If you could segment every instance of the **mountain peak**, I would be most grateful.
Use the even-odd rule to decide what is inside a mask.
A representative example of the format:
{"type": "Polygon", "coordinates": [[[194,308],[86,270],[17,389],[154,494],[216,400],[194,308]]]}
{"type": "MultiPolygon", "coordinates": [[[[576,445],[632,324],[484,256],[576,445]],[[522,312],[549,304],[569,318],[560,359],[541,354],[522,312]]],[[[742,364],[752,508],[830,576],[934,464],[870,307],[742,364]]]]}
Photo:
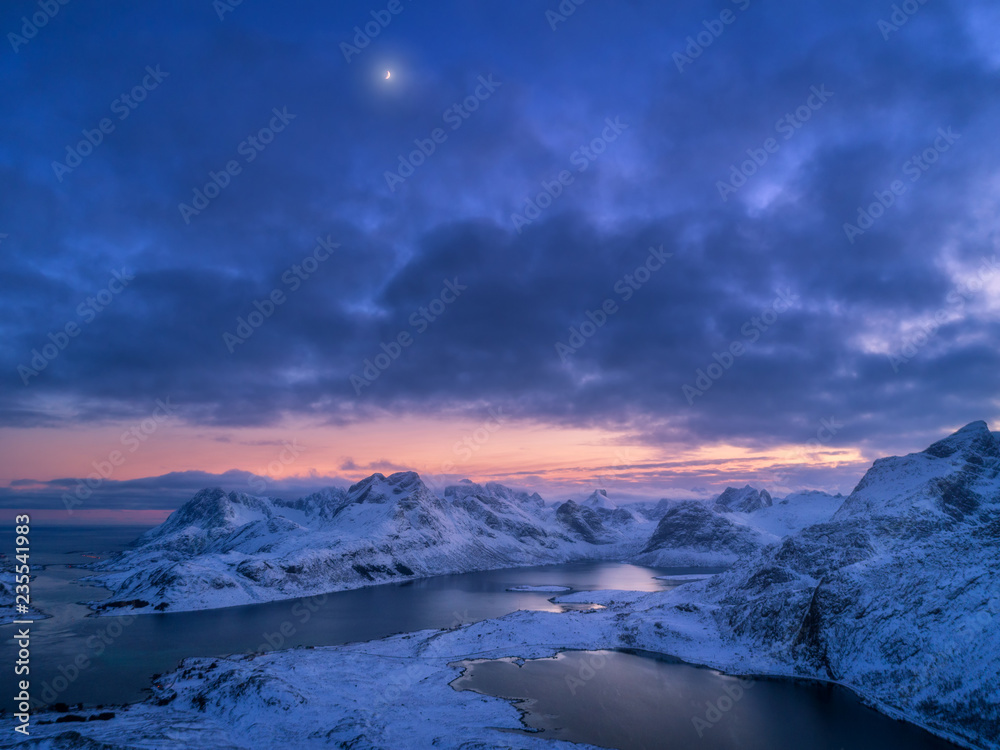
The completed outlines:
{"type": "Polygon", "coordinates": [[[614,510],[618,508],[617,504],[608,498],[607,491],[603,489],[597,489],[581,504],[585,506],[593,508],[602,508],[610,510],[614,510]]]}
{"type": "Polygon", "coordinates": [[[758,490],[748,484],[742,488],[728,487],[716,498],[715,504],[719,510],[726,511],[751,512],[766,507],[770,507],[773,503],[771,495],[764,489],[758,490]]]}
{"type": "Polygon", "coordinates": [[[236,527],[250,519],[267,519],[273,515],[272,501],[268,498],[256,496],[234,491],[227,493],[220,487],[209,487],[198,491],[193,497],[182,505],[167,518],[163,524],[148,531],[147,535],[153,537],[188,527],[195,527],[211,533],[221,533],[236,527]]]}
{"type": "Polygon", "coordinates": [[[489,481],[484,484],[480,484],[467,479],[462,479],[458,483],[445,487],[443,493],[445,499],[453,501],[463,499],[470,496],[495,500],[517,505],[526,504],[542,507],[544,503],[543,499],[536,493],[529,494],[524,491],[513,489],[495,481],[489,481]]]}
{"type": "Polygon", "coordinates": [[[922,518],[924,523],[937,523],[946,516],[949,523],[973,516],[979,507],[997,496],[996,476],[1000,470],[1000,443],[984,421],[975,421],[918,453],[877,459],[835,515],[833,519],[910,516],[922,518]]]}
{"type": "Polygon", "coordinates": [[[402,471],[391,474],[386,480],[388,484],[404,488],[415,487],[423,483],[418,473],[414,471],[402,471]]]}
{"type": "Polygon", "coordinates": [[[981,455],[1000,456],[1000,447],[996,438],[990,431],[986,421],[978,420],[968,424],[949,436],[931,445],[923,452],[938,458],[946,458],[960,451],[973,452],[981,455]]]}
{"type": "Polygon", "coordinates": [[[394,497],[402,495],[428,497],[433,496],[417,473],[412,471],[405,471],[392,474],[387,477],[377,472],[351,486],[347,493],[351,503],[384,503],[393,501],[394,497]]]}
{"type": "Polygon", "coordinates": [[[487,488],[480,484],[473,482],[467,478],[461,480],[456,484],[446,486],[443,491],[443,496],[447,499],[451,500],[456,499],[462,499],[469,496],[484,495],[488,494],[487,488]]]}

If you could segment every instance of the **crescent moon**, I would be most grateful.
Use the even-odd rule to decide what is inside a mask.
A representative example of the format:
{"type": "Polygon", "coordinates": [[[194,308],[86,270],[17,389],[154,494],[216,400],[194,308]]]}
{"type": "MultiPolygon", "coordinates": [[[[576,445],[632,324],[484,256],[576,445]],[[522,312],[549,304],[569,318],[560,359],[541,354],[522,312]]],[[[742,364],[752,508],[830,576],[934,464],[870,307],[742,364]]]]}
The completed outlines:
{"type": "Polygon", "coordinates": [[[386,74],[385,78],[386,80],[390,79],[391,73],[391,71],[387,71],[386,74]]]}

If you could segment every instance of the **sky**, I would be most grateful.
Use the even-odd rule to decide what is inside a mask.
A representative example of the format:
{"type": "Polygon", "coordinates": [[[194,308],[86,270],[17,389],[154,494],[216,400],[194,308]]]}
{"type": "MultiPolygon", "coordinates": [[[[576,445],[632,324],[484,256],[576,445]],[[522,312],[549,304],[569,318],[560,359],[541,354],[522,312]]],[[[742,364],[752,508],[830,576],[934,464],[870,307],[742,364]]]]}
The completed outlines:
{"type": "Polygon", "coordinates": [[[459,479],[499,480],[558,500],[604,487],[620,498],[708,497],[730,484],[849,492],[875,457],[916,451],[972,420],[997,424],[1000,152],[1000,10],[994,2],[802,2],[778,7],[754,0],[669,4],[649,2],[305,2],[35,3],[17,0],[0,9],[3,134],[0,138],[0,506],[58,520],[159,519],[205,485],[282,496],[411,468],[439,487],[459,479]]]}

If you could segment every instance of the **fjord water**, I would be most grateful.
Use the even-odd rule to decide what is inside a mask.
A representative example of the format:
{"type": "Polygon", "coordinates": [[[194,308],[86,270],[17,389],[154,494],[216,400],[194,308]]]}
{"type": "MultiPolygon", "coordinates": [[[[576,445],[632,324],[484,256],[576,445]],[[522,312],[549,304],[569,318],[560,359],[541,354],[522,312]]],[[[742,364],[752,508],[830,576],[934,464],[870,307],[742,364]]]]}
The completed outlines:
{"type": "Polygon", "coordinates": [[[900,747],[909,750],[954,750],[955,746],[913,725],[894,720],[864,706],[853,693],[839,686],[783,680],[739,679],[655,655],[609,651],[565,651],[552,658],[523,661],[506,659],[461,662],[467,671],[451,684],[455,688],[516,700],[515,706],[525,712],[523,722],[544,737],[625,750],[664,750],[692,748],[703,750],[881,750],[900,747]]]}
{"type": "MultiPolygon", "coordinates": [[[[499,616],[521,609],[561,612],[564,608],[549,602],[554,593],[506,591],[512,586],[563,585],[577,590],[620,589],[655,591],[669,587],[654,575],[692,573],[695,569],[654,569],[612,562],[589,562],[449,575],[277,602],[204,611],[94,618],[81,601],[105,599],[108,591],[78,582],[91,571],[71,566],[93,562],[92,556],[120,550],[146,529],[140,528],[34,529],[32,561],[38,576],[32,581],[32,601],[51,617],[32,625],[32,694],[46,703],[104,705],[142,700],[154,674],[170,671],[185,657],[233,654],[301,646],[336,645],[429,628],[443,628],[499,616]],[[89,663],[82,671],[74,664],[81,654],[89,663]]],[[[0,658],[13,663],[14,646],[9,634],[14,626],[4,626],[0,658]]],[[[4,684],[13,690],[13,675],[4,669],[4,684]]]]}
{"type": "MultiPolygon", "coordinates": [[[[79,583],[91,571],[75,567],[122,548],[146,529],[139,528],[39,529],[33,530],[32,602],[52,617],[32,625],[32,694],[48,703],[104,705],[142,700],[154,674],[170,671],[184,658],[368,640],[400,632],[447,627],[502,615],[521,608],[560,612],[551,592],[509,592],[508,587],[559,585],[579,590],[610,589],[657,591],[669,586],[653,576],[715,571],[688,569],[656,569],[611,562],[589,562],[450,575],[293,600],[196,612],[96,618],[80,602],[105,598],[108,591],[79,583]],[[89,663],[79,670],[74,663],[82,655],[89,663]]],[[[736,679],[670,660],[616,652],[564,652],[554,659],[529,660],[520,666],[508,661],[469,662],[471,668],[452,686],[507,698],[521,698],[527,725],[545,730],[545,735],[625,750],[640,748],[768,749],[799,748],[871,750],[900,747],[924,750],[954,748],[914,726],[892,720],[865,707],[847,690],[814,684],[759,680],[699,736],[691,718],[707,716],[709,701],[718,705],[736,679]]],[[[1,626],[0,660],[9,665],[14,660],[13,626],[1,626]]],[[[13,695],[13,670],[5,670],[1,688],[13,695]]]]}

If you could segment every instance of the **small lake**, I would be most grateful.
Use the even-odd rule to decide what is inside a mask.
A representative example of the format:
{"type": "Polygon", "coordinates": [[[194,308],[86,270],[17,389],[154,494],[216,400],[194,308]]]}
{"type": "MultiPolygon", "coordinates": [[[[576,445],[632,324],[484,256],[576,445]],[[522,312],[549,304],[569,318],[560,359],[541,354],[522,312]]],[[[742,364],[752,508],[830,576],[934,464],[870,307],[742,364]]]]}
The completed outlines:
{"type": "MultiPolygon", "coordinates": [[[[170,672],[182,658],[272,650],[305,645],[337,645],[423,629],[443,628],[501,616],[520,609],[560,612],[567,608],[548,601],[559,594],[545,591],[507,591],[518,586],[563,586],[578,590],[615,589],[655,591],[672,587],[653,576],[691,574],[697,569],[655,569],[613,562],[589,562],[489,571],[435,577],[278,602],[195,612],[115,617],[93,617],[81,601],[106,598],[107,590],[79,583],[90,571],[70,566],[94,562],[88,555],[103,555],[119,550],[145,530],[141,528],[57,529],[33,528],[33,565],[38,576],[32,581],[32,601],[51,617],[32,625],[32,694],[47,703],[98,705],[131,702],[144,699],[153,674],[170,672]],[[90,664],[83,670],[75,670],[74,661],[82,653],[90,664]]],[[[0,660],[7,665],[13,662],[12,625],[0,627],[0,660]]],[[[13,670],[3,670],[0,689],[13,690],[13,670]]]]}
{"type": "Polygon", "coordinates": [[[553,658],[529,660],[480,660],[460,662],[467,670],[451,684],[454,688],[510,699],[524,714],[523,722],[544,737],[625,750],[852,750],[955,750],[956,746],[910,724],[894,720],[864,706],[852,692],[839,686],[799,681],[737,678],[656,655],[613,651],[565,651],[553,658]]]}

